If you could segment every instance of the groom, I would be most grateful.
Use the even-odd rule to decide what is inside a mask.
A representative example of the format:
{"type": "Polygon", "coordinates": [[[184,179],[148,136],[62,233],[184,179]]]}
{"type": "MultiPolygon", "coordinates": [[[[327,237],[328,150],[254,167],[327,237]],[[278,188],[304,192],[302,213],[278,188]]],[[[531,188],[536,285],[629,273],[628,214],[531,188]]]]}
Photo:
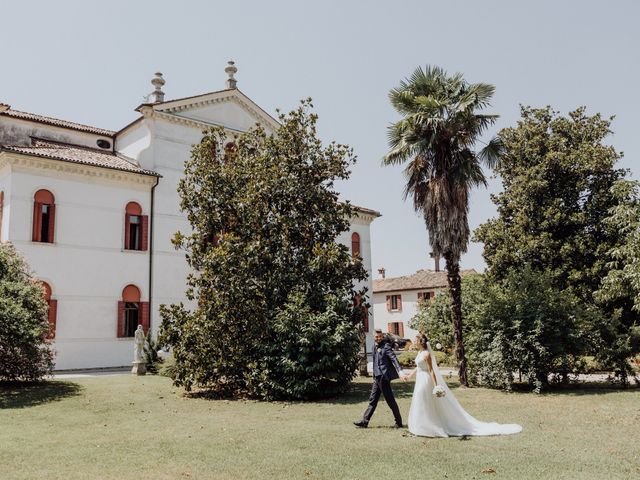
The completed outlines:
{"type": "MultiPolygon", "coordinates": [[[[381,394],[383,395],[394,416],[396,428],[402,428],[402,418],[391,388],[391,381],[400,377],[402,370],[390,344],[385,338],[381,329],[375,329],[374,334],[373,369],[374,379],[368,405],[362,420],[354,423],[357,427],[366,428],[375,410],[381,394]]],[[[406,381],[406,376],[402,376],[403,381],[406,381]]]]}

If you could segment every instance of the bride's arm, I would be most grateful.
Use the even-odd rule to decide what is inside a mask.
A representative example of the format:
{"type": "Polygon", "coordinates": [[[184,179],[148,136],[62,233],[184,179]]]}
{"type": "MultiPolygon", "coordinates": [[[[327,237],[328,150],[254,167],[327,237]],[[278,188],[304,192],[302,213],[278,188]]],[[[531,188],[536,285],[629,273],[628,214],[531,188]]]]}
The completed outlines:
{"type": "Polygon", "coordinates": [[[425,360],[428,366],[430,375],[433,381],[435,387],[438,385],[436,377],[432,366],[432,361],[431,356],[428,352],[425,356],[425,360]]]}

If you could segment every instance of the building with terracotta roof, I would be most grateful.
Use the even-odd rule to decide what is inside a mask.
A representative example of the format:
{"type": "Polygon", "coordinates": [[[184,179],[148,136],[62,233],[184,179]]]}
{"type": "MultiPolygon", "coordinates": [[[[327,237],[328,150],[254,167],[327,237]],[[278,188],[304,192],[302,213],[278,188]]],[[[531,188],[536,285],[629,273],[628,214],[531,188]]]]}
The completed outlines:
{"type": "MultiPolygon", "coordinates": [[[[385,269],[380,269],[379,273],[384,277],[373,280],[373,292],[372,299],[375,327],[413,341],[418,332],[409,327],[410,320],[417,312],[420,301],[432,301],[435,296],[441,293],[445,293],[447,288],[447,273],[443,271],[437,271],[424,269],[410,275],[392,278],[384,278],[385,269]]],[[[460,272],[462,276],[478,273],[473,269],[467,269],[460,272]]]]}
{"type": "MultiPolygon", "coordinates": [[[[201,95],[165,101],[163,76],[158,72],[151,82],[155,88],[149,101],[137,107],[138,118],[120,130],[114,131],[20,111],[0,102],[0,241],[11,241],[23,255],[43,284],[49,307],[50,336],[55,344],[57,369],[112,367],[130,365],[133,358],[133,335],[138,323],[153,331],[160,324],[159,305],[180,302],[191,305],[185,295],[185,279],[189,272],[184,253],[174,249],[171,240],[175,231],[190,232],[190,226],[184,213],[180,211],[177,185],[183,174],[183,162],[190,157],[191,147],[201,141],[203,129],[216,125],[222,125],[230,134],[245,131],[259,123],[270,133],[278,127],[278,122],[236,87],[234,62],[228,62],[226,88],[201,95]]],[[[370,223],[381,214],[359,206],[348,231],[339,239],[362,257],[365,266],[371,273],[370,223]]],[[[371,289],[371,279],[363,284],[371,289]]]]}

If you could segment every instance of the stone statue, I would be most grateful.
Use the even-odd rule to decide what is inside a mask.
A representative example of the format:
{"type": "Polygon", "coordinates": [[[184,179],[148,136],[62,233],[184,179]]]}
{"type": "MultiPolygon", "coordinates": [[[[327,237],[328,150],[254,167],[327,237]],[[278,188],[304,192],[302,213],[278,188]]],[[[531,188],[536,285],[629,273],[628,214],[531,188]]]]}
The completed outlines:
{"type": "Polygon", "coordinates": [[[135,348],[134,349],[134,361],[143,361],[143,351],[145,340],[145,336],[144,331],[142,325],[138,325],[138,326],[135,332],[134,339],[135,348]]]}
{"type": "Polygon", "coordinates": [[[134,358],[132,372],[139,375],[144,375],[146,372],[146,364],[143,358],[143,352],[145,340],[145,334],[142,325],[138,325],[134,335],[134,358]]]}

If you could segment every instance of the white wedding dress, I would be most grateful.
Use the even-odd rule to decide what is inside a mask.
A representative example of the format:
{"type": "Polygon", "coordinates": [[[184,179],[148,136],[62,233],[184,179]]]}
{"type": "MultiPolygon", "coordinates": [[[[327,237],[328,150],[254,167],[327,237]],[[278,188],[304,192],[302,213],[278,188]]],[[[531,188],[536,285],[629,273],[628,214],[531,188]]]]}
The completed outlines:
{"type": "Polygon", "coordinates": [[[444,397],[437,397],[432,393],[434,386],[425,357],[425,351],[420,352],[416,358],[416,380],[408,418],[408,429],[413,435],[433,437],[504,435],[517,433],[521,431],[522,427],[516,424],[507,424],[489,423],[478,421],[464,410],[448,387],[441,374],[434,356],[428,344],[428,348],[432,361],[432,365],[438,384],[442,386],[446,393],[444,397]]]}

